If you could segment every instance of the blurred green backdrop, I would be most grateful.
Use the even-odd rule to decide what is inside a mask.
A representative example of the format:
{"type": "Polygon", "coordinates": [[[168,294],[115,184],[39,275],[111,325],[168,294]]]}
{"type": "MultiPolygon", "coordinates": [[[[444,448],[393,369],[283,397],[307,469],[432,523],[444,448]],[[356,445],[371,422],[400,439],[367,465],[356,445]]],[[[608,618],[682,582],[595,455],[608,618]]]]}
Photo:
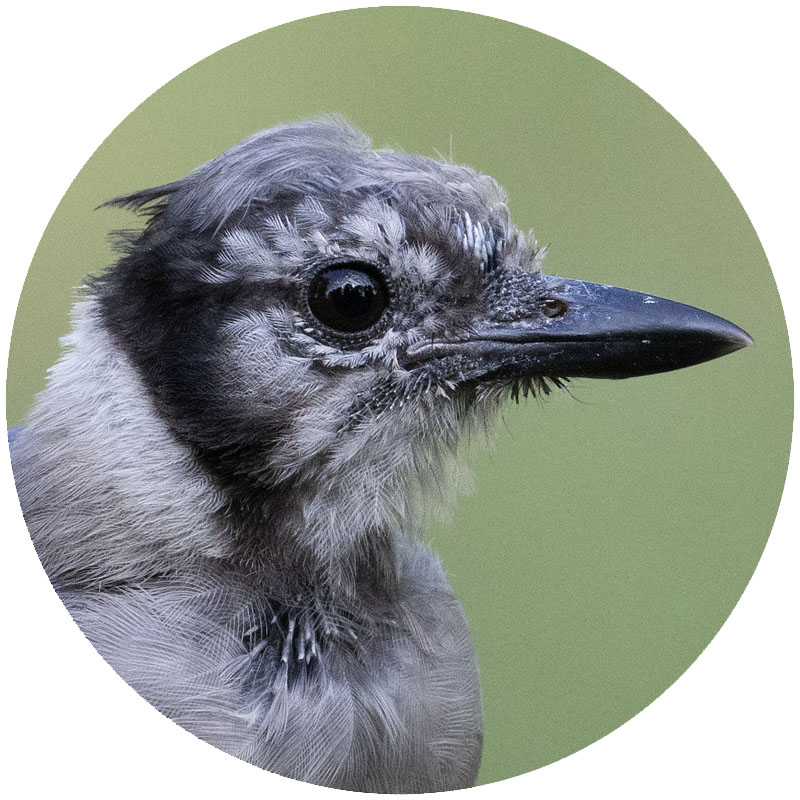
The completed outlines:
{"type": "Polygon", "coordinates": [[[507,407],[493,449],[472,453],[476,490],[459,503],[453,520],[429,531],[468,614],[480,662],[486,719],[482,783],[510,777],[566,756],[614,729],[652,701],[684,671],[712,638],[737,601],[757,563],[775,516],[788,461],[792,400],[788,339],[776,287],[756,235],[733,192],[701,148],[665,110],[626,79],[580,51],[526,28],[471,14],[417,8],[381,8],[324,15],[267,31],[218,52],[172,80],[133,112],[98,149],[70,187],[42,238],[20,300],[9,360],[9,425],[22,421],[58,352],[57,337],[67,331],[73,288],[113,259],[106,237],[109,230],[134,224],[125,212],[93,209],[115,195],[177,179],[255,130],[325,112],[342,112],[380,144],[433,156],[439,152],[494,176],[507,188],[518,225],[534,228],[540,242],[551,244],[545,271],[651,292],[705,308],[735,321],[755,336],[756,346],[726,358],[676,373],[620,382],[575,382],[557,398],[507,407]]]}

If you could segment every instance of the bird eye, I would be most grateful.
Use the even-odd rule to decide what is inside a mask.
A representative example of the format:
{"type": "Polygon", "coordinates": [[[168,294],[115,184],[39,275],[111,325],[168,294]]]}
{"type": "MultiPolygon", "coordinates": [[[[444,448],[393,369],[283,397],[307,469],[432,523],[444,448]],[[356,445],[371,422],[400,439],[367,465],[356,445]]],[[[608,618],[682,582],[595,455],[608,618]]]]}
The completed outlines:
{"type": "Polygon", "coordinates": [[[379,271],[371,264],[359,262],[348,262],[326,267],[314,277],[309,287],[308,304],[313,315],[326,326],[340,332],[353,333],[367,330],[381,318],[389,303],[389,294],[384,280],[379,271]]]}

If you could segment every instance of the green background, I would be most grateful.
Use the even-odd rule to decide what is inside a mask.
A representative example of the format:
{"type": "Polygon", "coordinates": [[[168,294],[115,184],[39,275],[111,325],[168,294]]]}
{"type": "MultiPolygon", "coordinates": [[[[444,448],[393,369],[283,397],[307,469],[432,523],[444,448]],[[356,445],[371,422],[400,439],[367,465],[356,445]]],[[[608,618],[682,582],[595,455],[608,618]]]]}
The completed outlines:
{"type": "Polygon", "coordinates": [[[470,452],[476,490],[458,503],[453,519],[429,531],[469,617],[480,664],[486,719],[486,742],[480,782],[509,778],[568,755],[617,727],[652,701],[686,669],[715,634],[740,596],[760,556],[777,510],[789,455],[792,397],[788,340],[779,297],[758,239],[733,192],[701,148],[666,111],[626,79],[580,51],[526,28],[471,14],[412,8],[382,8],[324,15],[266,31],[223,50],[178,76],[136,109],[99,148],[71,185],[42,238],[20,300],[9,360],[9,424],[20,423],[58,353],[57,337],[68,329],[72,289],[112,260],[106,233],[134,222],[125,212],[93,209],[112,196],[176,179],[256,130],[325,112],[342,112],[381,145],[434,156],[437,151],[494,176],[507,188],[516,222],[550,245],[545,271],[646,291],[705,308],[735,321],[752,334],[757,344],[737,354],[681,372],[619,382],[576,381],[558,397],[505,408],[493,449],[470,452]]]}

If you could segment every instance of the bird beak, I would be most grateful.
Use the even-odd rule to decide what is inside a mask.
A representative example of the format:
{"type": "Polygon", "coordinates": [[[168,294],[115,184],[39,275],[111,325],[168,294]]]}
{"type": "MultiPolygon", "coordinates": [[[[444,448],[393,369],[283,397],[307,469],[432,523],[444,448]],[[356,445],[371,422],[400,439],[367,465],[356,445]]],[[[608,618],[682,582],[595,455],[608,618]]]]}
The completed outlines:
{"type": "Polygon", "coordinates": [[[479,322],[466,338],[459,341],[430,341],[412,346],[406,353],[414,362],[455,358],[461,379],[518,378],[528,376],[605,378],[618,379],[669,371],[697,364],[735,351],[752,343],[751,337],[736,325],[722,318],[694,307],[654,296],[605,285],[541,275],[518,274],[497,295],[496,306],[489,315],[492,320],[479,322]]]}

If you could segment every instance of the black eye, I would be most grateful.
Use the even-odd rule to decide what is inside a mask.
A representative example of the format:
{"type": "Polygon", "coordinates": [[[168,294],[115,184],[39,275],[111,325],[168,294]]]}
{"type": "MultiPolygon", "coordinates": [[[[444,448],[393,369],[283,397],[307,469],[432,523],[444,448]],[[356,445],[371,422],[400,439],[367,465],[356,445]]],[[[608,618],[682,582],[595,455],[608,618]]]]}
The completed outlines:
{"type": "Polygon", "coordinates": [[[337,331],[350,333],[364,331],[376,323],[382,316],[389,303],[389,294],[380,272],[372,265],[360,262],[349,262],[333,265],[323,270],[314,277],[309,288],[308,302],[310,310],[320,322],[337,331]]]}

